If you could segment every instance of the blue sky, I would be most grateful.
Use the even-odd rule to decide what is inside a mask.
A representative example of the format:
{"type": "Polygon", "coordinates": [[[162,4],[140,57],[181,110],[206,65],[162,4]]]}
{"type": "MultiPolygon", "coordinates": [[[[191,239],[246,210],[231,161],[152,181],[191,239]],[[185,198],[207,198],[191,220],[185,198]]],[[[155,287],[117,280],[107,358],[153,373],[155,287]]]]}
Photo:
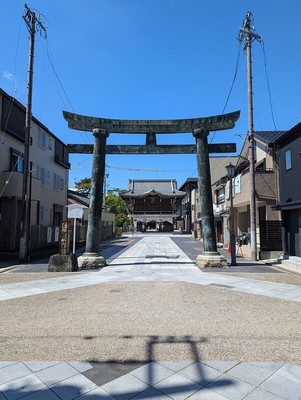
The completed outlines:
{"type": "MultiPolygon", "coordinates": [[[[27,4],[39,14],[47,29],[47,40],[36,34],[33,101],[33,114],[57,136],[66,143],[93,143],[92,134],[69,129],[62,115],[64,109],[81,114],[107,118],[136,119],[164,119],[202,117],[222,113],[227,99],[237,65],[237,75],[225,113],[241,109],[241,117],[233,130],[217,132],[209,137],[211,143],[236,142],[239,151],[248,128],[247,105],[246,56],[236,37],[248,10],[253,13],[255,30],[263,36],[263,43],[253,42],[254,130],[289,129],[300,121],[301,68],[299,18],[301,11],[301,0],[291,0],[287,2],[267,0],[91,0],[70,0],[56,1],[32,0],[27,4]],[[270,88],[270,97],[267,84],[267,75],[270,88]],[[273,121],[270,102],[275,116],[273,121]]],[[[2,33],[0,67],[0,87],[26,105],[28,51],[28,34],[23,18],[24,2],[20,0],[0,0],[2,33]]],[[[196,161],[193,155],[158,155],[139,156],[106,156],[109,188],[126,188],[128,179],[177,179],[179,186],[186,178],[196,176],[196,161]]],[[[91,155],[71,155],[70,188],[78,180],[91,175],[91,155]]],[[[144,135],[111,135],[108,144],[144,144],[144,135]]],[[[157,141],[161,144],[193,143],[192,134],[159,136],[157,141]]]]}

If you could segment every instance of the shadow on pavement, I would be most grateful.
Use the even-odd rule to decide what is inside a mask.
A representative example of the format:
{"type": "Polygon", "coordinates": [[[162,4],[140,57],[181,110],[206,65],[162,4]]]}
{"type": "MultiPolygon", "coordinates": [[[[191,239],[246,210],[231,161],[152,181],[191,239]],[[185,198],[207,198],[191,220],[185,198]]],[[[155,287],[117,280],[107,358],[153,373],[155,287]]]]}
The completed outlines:
{"type": "MultiPolygon", "coordinates": [[[[146,345],[146,356],[144,362],[134,360],[123,363],[112,361],[103,363],[96,360],[89,360],[93,368],[85,372],[72,377],[64,381],[53,383],[48,387],[33,374],[17,380],[1,385],[0,394],[4,395],[6,399],[15,399],[27,396],[31,400],[42,400],[72,399],[76,398],[89,400],[110,399],[126,400],[138,395],[137,399],[147,399],[166,395],[172,398],[180,398],[185,399],[208,385],[214,392],[214,388],[228,387],[234,384],[234,380],[222,377],[222,372],[215,370],[216,374],[212,376],[207,376],[199,352],[198,345],[206,342],[207,338],[201,338],[197,341],[188,336],[172,336],[149,336],[146,345]],[[189,362],[161,362],[156,359],[156,350],[161,346],[172,346],[174,345],[186,346],[189,362]],[[187,379],[180,371],[189,368],[187,379]],[[122,382],[114,381],[120,377],[122,382]]],[[[135,336],[123,336],[129,340],[134,340],[135,336]]],[[[93,340],[93,336],[86,339],[93,340]]]]}
{"type": "MultiPolygon", "coordinates": [[[[88,361],[93,365],[94,368],[84,373],[84,375],[98,385],[103,387],[113,398],[120,399],[128,399],[140,394],[137,398],[142,399],[152,398],[160,396],[164,394],[173,398],[179,397],[185,398],[198,391],[210,384],[210,389],[214,389],[214,387],[224,387],[232,385],[233,381],[230,379],[207,377],[202,362],[199,352],[198,345],[205,343],[208,339],[202,338],[196,341],[189,336],[175,336],[171,335],[166,337],[158,336],[149,336],[146,346],[146,357],[144,363],[134,360],[124,363],[116,362],[112,360],[108,363],[102,363],[95,360],[88,361]],[[157,360],[156,351],[160,346],[171,346],[174,345],[179,345],[187,347],[187,358],[189,362],[180,362],[177,367],[177,362],[164,362],[157,360]],[[114,388],[114,380],[131,372],[147,385],[142,391],[138,389],[132,389],[123,390],[119,387],[114,388]],[[169,381],[165,381],[166,375],[160,376],[160,367],[166,370],[170,370],[170,377],[185,368],[190,366],[191,375],[182,381],[178,379],[169,381]],[[135,372],[138,368],[140,368],[139,372],[135,372]],[[151,391],[148,389],[156,387],[151,391]]],[[[136,338],[133,336],[123,336],[130,341],[136,338]]],[[[216,371],[218,376],[223,373],[216,371]]]]}

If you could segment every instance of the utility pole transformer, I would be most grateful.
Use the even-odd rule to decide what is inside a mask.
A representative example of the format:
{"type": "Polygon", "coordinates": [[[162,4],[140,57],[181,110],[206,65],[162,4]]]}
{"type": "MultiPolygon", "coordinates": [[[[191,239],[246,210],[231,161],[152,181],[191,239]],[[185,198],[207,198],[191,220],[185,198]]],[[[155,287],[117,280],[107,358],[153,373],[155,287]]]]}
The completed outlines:
{"type": "Polygon", "coordinates": [[[32,112],[32,98],[33,76],[34,51],[35,37],[36,31],[43,32],[46,38],[46,29],[36,16],[36,14],[25,3],[25,14],[23,17],[27,26],[30,35],[29,38],[29,51],[28,74],[27,96],[27,100],[25,122],[24,160],[23,167],[23,177],[22,192],[21,213],[20,236],[19,259],[26,262],[29,261],[29,251],[30,223],[29,217],[30,213],[29,185],[30,165],[29,159],[30,147],[30,136],[32,112]]]}
{"type": "Polygon", "coordinates": [[[244,38],[246,39],[244,49],[246,50],[247,58],[247,74],[248,96],[248,132],[249,154],[249,163],[250,185],[250,219],[251,241],[251,257],[252,261],[257,261],[257,249],[256,226],[256,202],[255,179],[255,162],[256,162],[254,134],[253,111],[253,101],[252,78],[252,60],[251,56],[252,42],[255,40],[260,40],[262,37],[255,32],[255,28],[251,26],[252,14],[249,10],[243,23],[243,27],[239,30],[238,40],[242,41],[244,38]]]}

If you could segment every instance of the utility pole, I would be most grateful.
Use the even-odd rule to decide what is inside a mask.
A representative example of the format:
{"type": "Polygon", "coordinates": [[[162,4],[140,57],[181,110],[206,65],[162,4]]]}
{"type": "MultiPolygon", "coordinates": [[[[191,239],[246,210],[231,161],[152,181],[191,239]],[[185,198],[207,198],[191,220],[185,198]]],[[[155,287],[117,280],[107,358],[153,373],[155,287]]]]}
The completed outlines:
{"type": "Polygon", "coordinates": [[[26,262],[29,261],[29,252],[30,208],[29,187],[30,165],[29,159],[30,147],[30,136],[32,112],[32,98],[33,76],[34,51],[35,37],[36,30],[41,33],[43,32],[46,38],[46,29],[37,17],[35,13],[25,3],[25,14],[23,18],[27,26],[29,33],[29,51],[28,74],[27,95],[27,99],[25,121],[25,133],[24,152],[23,175],[22,192],[21,213],[20,238],[19,259],[26,262]]]}
{"type": "Polygon", "coordinates": [[[252,74],[252,59],[251,55],[252,43],[255,40],[260,40],[261,36],[255,32],[255,28],[251,26],[252,14],[249,10],[243,23],[243,27],[239,30],[238,40],[242,41],[245,37],[245,42],[244,49],[246,50],[247,58],[247,74],[248,96],[248,132],[249,154],[249,163],[250,185],[250,219],[251,241],[251,257],[252,261],[257,261],[257,251],[256,228],[256,202],[255,179],[255,143],[254,139],[253,106],[252,74]]]}

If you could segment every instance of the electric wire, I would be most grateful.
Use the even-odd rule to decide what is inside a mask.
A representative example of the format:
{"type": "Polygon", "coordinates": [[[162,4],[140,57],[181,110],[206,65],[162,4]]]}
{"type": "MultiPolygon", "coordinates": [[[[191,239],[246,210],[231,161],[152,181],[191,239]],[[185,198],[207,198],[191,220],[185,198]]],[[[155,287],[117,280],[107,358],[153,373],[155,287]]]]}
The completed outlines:
{"type": "Polygon", "coordinates": [[[89,157],[84,159],[82,162],[76,163],[75,163],[74,167],[70,168],[70,170],[78,170],[86,168],[81,165],[83,165],[87,163],[87,162],[91,162],[92,160],[90,155],[89,157]],[[80,167],[81,166],[83,167],[80,167]]]}
{"type": "Polygon", "coordinates": [[[267,86],[269,98],[269,102],[271,111],[271,114],[274,126],[274,129],[277,130],[274,113],[272,101],[271,96],[271,91],[270,87],[269,78],[267,70],[266,54],[265,49],[264,42],[262,38],[260,42],[260,43],[262,46],[262,47],[264,62],[265,71],[267,86]]]}
{"type": "MultiPolygon", "coordinates": [[[[71,109],[74,113],[74,109],[68,96],[57,73],[52,60],[50,46],[48,39],[47,37],[46,39],[46,53],[51,66],[53,72],[66,98],[68,103],[69,103],[71,109]]],[[[67,108],[65,103],[61,96],[60,97],[65,107],[67,108]]]]}
{"type": "MultiPolygon", "coordinates": [[[[223,115],[228,104],[230,97],[232,93],[233,88],[236,81],[239,65],[240,61],[241,45],[241,41],[238,41],[238,51],[236,60],[236,64],[234,74],[232,81],[225,104],[222,111],[222,115],[223,115]]],[[[214,131],[212,137],[210,141],[211,144],[215,136],[216,131],[214,131]]]]}
{"type": "Polygon", "coordinates": [[[7,185],[9,184],[10,180],[11,177],[18,163],[20,158],[21,158],[21,154],[19,155],[18,156],[16,162],[14,166],[10,172],[8,179],[5,181],[4,186],[0,194],[0,198],[1,198],[5,190],[7,185]]]}
{"type": "Polygon", "coordinates": [[[44,53],[46,52],[43,52],[42,57],[42,77],[41,92],[41,96],[40,113],[40,114],[42,118],[42,114],[44,106],[44,102],[45,84],[45,58],[44,53]]]}
{"type": "Polygon", "coordinates": [[[156,169],[152,170],[146,169],[133,168],[125,167],[115,166],[111,166],[106,164],[106,168],[110,168],[124,170],[136,171],[143,172],[165,172],[168,170],[154,170],[156,169]]]}
{"type": "Polygon", "coordinates": [[[13,78],[12,89],[11,100],[10,105],[3,116],[4,126],[3,132],[0,137],[0,144],[4,144],[4,138],[12,108],[15,98],[14,99],[14,94],[16,91],[16,80],[17,62],[19,51],[20,34],[21,30],[22,22],[22,18],[21,16],[20,21],[18,33],[16,51],[15,56],[14,67],[13,78]]]}
{"type": "MultiPolygon", "coordinates": [[[[60,78],[59,77],[57,72],[54,66],[53,60],[51,52],[50,44],[48,40],[48,37],[46,33],[46,28],[42,27],[45,34],[44,36],[46,45],[46,54],[50,64],[53,73],[55,78],[54,82],[56,89],[56,91],[63,104],[65,109],[67,109],[68,108],[62,96],[58,87],[58,83],[72,111],[74,112],[74,109],[60,78]]],[[[92,143],[90,138],[87,133],[88,132],[84,132],[84,135],[81,131],[80,133],[82,137],[86,143],[92,143]]],[[[43,17],[44,20],[43,24],[44,26],[46,21],[48,23],[46,16],[38,12],[37,10],[33,9],[39,16],[38,21],[40,22],[43,17]]],[[[44,72],[44,61],[43,63],[43,74],[44,72]]]]}
{"type": "MultiPolygon", "coordinates": [[[[68,95],[67,94],[66,90],[65,90],[61,80],[59,77],[54,65],[53,59],[52,57],[50,44],[48,38],[48,37],[45,38],[46,46],[46,54],[50,64],[53,73],[55,78],[55,84],[57,93],[63,104],[65,109],[69,109],[61,94],[57,84],[59,84],[60,87],[65,97],[68,104],[69,104],[70,108],[73,112],[75,112],[72,104],[68,95]]],[[[92,143],[90,136],[88,136],[87,132],[79,132],[86,143],[92,143]]]]}
{"type": "MultiPolygon", "coordinates": [[[[192,171],[192,168],[188,169],[179,169],[181,170],[175,169],[162,169],[164,170],[156,169],[147,169],[133,168],[127,167],[113,166],[106,164],[106,167],[109,168],[124,170],[136,171],[140,172],[181,172],[192,171]]],[[[197,170],[194,170],[194,174],[196,171],[197,170]]]]}
{"type": "Polygon", "coordinates": [[[238,51],[236,63],[235,70],[233,78],[228,95],[223,109],[222,112],[223,115],[224,113],[229,101],[237,76],[240,60],[240,56],[241,52],[240,50],[241,46],[241,42],[239,40],[238,45],[238,51]]]}

